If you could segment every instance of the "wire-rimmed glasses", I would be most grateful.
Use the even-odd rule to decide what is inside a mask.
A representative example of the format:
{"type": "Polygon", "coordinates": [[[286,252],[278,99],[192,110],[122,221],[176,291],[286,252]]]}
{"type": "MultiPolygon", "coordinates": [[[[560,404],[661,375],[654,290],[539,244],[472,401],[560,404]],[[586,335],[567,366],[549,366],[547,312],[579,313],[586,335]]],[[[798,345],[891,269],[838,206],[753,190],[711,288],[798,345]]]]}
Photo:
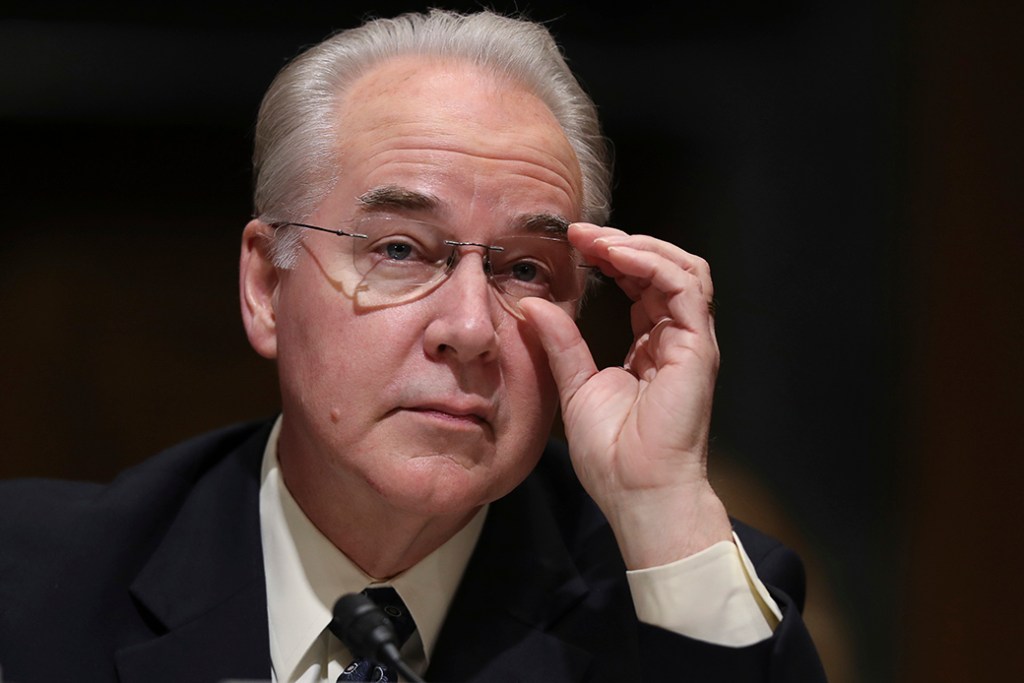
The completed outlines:
{"type": "Polygon", "coordinates": [[[563,234],[517,233],[496,237],[487,244],[448,239],[439,227],[423,221],[387,214],[369,214],[347,222],[344,230],[290,221],[271,223],[274,230],[290,226],[349,238],[338,243],[337,248],[317,252],[316,256],[329,278],[336,282],[360,307],[373,308],[404,303],[426,295],[443,282],[456,266],[462,249],[482,249],[484,271],[508,309],[519,318],[518,301],[526,297],[538,297],[557,303],[578,302],[584,294],[589,268],[563,234]]]}

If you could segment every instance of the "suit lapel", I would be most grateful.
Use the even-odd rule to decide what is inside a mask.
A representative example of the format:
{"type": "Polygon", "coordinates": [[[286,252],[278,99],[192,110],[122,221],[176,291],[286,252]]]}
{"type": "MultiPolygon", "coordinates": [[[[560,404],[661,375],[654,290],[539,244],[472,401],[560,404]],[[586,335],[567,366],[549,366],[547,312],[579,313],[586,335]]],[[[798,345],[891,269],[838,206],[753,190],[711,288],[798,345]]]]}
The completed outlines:
{"type": "MultiPolygon", "coordinates": [[[[259,471],[270,425],[212,467],[194,488],[161,543],[130,588],[142,618],[158,635],[117,651],[116,662],[122,683],[177,683],[181,681],[264,680],[270,675],[270,660],[265,583],[259,525],[259,471]]],[[[589,593],[561,536],[542,486],[530,479],[491,507],[484,529],[438,639],[426,680],[454,681],[581,680],[593,656],[559,637],[557,626],[589,593]]]]}
{"type": "Polygon", "coordinates": [[[240,447],[212,466],[195,486],[160,544],[130,588],[142,616],[158,635],[151,640],[118,650],[117,661],[120,680],[126,683],[150,683],[187,681],[216,681],[232,678],[268,679],[270,671],[268,624],[259,521],[259,475],[262,456],[270,426],[257,432],[240,447]]]}
{"type": "Polygon", "coordinates": [[[506,497],[491,505],[485,527],[450,608],[427,672],[426,680],[453,681],[579,680],[590,663],[591,654],[562,640],[551,627],[583,600],[588,590],[557,530],[549,505],[538,486],[530,479],[506,497]]]}

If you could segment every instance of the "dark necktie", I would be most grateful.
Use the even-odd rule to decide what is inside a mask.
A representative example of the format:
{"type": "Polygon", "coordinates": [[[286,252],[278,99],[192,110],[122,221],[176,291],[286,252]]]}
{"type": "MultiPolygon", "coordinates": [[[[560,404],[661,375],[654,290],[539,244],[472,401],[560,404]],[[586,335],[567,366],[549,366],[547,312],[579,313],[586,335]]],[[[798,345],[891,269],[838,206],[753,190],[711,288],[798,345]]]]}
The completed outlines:
{"type": "MultiPolygon", "coordinates": [[[[398,648],[402,647],[416,629],[415,624],[411,615],[396,591],[389,586],[365,588],[362,592],[382,609],[394,627],[398,648]]],[[[347,667],[337,679],[338,683],[345,681],[366,681],[384,683],[393,683],[398,680],[397,672],[391,667],[379,664],[360,657],[347,667]]]]}

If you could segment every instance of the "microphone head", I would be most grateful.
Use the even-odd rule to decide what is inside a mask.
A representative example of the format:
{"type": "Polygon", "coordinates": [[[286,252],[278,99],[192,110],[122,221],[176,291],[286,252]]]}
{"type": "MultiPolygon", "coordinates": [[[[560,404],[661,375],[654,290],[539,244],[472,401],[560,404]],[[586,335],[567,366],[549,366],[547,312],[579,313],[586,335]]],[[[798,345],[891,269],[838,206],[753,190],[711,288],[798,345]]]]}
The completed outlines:
{"type": "Polygon", "coordinates": [[[350,593],[339,598],[333,607],[333,618],[329,628],[349,649],[355,657],[372,659],[379,662],[388,660],[380,655],[382,647],[389,644],[395,645],[396,635],[391,622],[380,608],[369,598],[360,593],[350,593]]]}

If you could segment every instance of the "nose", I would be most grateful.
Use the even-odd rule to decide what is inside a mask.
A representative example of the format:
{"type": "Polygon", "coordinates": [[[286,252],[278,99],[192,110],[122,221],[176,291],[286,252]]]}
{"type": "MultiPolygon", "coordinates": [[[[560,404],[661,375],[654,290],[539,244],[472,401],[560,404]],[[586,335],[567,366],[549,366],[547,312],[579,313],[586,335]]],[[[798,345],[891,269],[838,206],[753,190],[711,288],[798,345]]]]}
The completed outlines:
{"type": "Polygon", "coordinates": [[[451,357],[463,364],[476,360],[489,361],[496,358],[498,349],[497,318],[501,309],[484,268],[485,255],[477,250],[463,249],[446,281],[427,298],[431,301],[433,317],[425,330],[424,341],[428,356],[435,358],[451,357]]]}

